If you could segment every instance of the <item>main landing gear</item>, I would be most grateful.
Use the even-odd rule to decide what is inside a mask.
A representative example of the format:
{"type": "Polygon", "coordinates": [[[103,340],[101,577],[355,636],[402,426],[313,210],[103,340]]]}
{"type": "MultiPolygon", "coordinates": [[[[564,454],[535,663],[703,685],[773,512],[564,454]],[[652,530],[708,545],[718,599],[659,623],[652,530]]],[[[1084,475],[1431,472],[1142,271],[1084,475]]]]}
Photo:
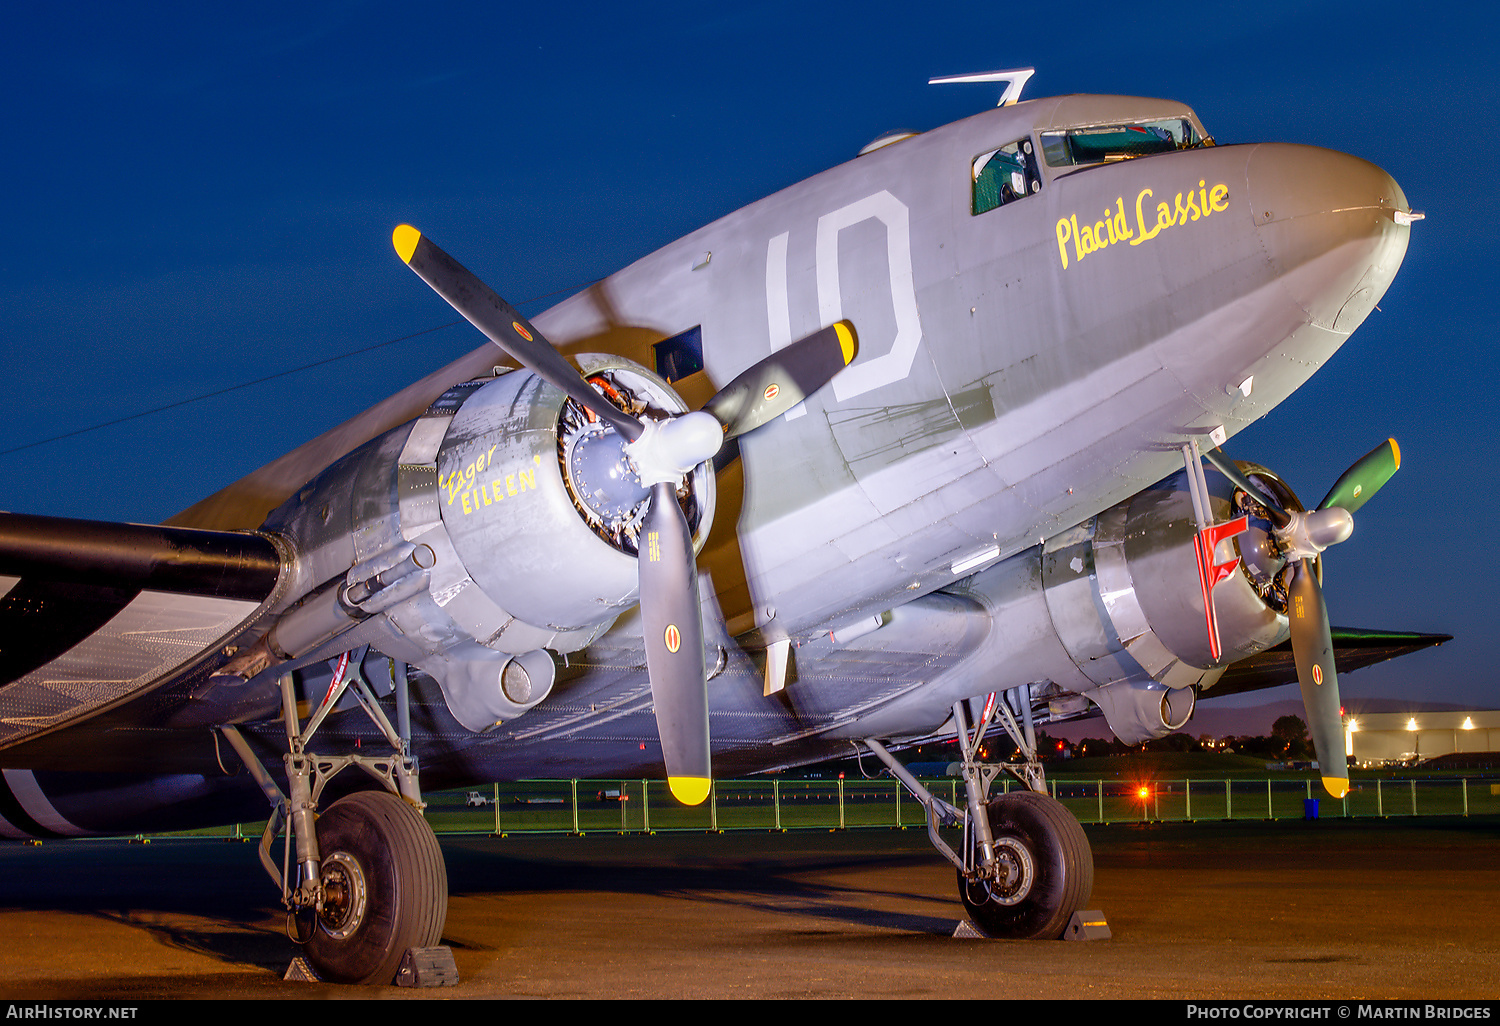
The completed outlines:
{"type": "Polygon", "coordinates": [[[929,837],[936,848],[955,865],[961,899],[973,925],[988,937],[1014,939],[1060,939],[1091,896],[1094,863],[1088,841],[1076,818],[1045,792],[1029,716],[1029,697],[1023,687],[1000,701],[990,693],[974,726],[967,702],[954,703],[954,722],[962,752],[967,801],[962,809],[932,795],[875,739],[864,742],[927,810],[929,837]],[[985,764],[978,761],[979,747],[988,724],[997,719],[1020,749],[1024,760],[1018,764],[985,764]],[[990,785],[1002,769],[1015,774],[1029,789],[989,797],[990,785]],[[938,832],[940,825],[963,825],[961,853],[955,853],[938,832]],[[1024,729],[1018,725],[1010,707],[1012,702],[1020,708],[1024,729]]]}
{"type": "Polygon", "coordinates": [[[410,756],[410,734],[404,666],[395,673],[399,730],[393,729],[361,675],[358,658],[351,662],[347,653],[339,661],[332,686],[303,729],[300,724],[292,674],[281,678],[283,713],[289,750],[285,758],[290,797],[283,794],[235,727],[221,728],[272,804],[273,811],[260,844],[261,864],[280,886],[288,917],[288,932],[320,979],[353,984],[390,984],[414,962],[403,962],[412,951],[420,968],[418,984],[457,982],[450,951],[439,947],[447,911],[447,871],[435,836],[423,816],[416,761],[410,756]],[[306,749],[315,731],[346,690],[351,690],[393,747],[390,756],[317,756],[306,749]],[[382,784],[382,790],[357,791],[334,802],[319,815],[318,800],[329,779],[348,766],[357,766],[382,784]],[[283,824],[287,829],[279,868],[270,851],[283,824]]]}
{"type": "Polygon", "coordinates": [[[302,949],[324,979],[350,983],[384,983],[392,980],[407,950],[439,945],[445,920],[447,893],[445,866],[435,836],[421,814],[404,799],[383,791],[364,791],[341,798],[319,817],[316,826],[323,897],[302,949]]]}
{"type": "Polygon", "coordinates": [[[989,937],[1044,939],[1060,938],[1075,912],[1081,911],[1090,896],[1093,879],[1093,862],[1089,844],[1077,820],[1058,802],[1046,794],[1017,790],[991,799],[985,806],[997,869],[995,873],[967,872],[961,866],[957,872],[960,897],[973,923],[989,937]]]}

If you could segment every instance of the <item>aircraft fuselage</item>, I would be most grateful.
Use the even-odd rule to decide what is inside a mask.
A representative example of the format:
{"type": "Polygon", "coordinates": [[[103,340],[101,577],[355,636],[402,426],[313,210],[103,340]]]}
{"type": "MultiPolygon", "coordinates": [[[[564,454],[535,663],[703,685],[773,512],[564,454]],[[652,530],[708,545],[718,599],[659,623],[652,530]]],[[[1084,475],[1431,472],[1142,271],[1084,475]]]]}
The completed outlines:
{"type": "MultiPolygon", "coordinates": [[[[566,354],[609,353],[663,372],[691,408],[772,351],[841,319],[853,324],[859,343],[854,362],[793,411],[745,436],[718,476],[716,513],[699,562],[709,643],[720,655],[708,685],[717,764],[735,773],[821,758],[835,737],[911,736],[938,727],[948,703],[991,689],[1030,685],[1096,700],[1113,684],[1158,688],[1210,684],[1191,554],[1182,564],[1183,492],[1147,492],[1182,466],[1184,442],[1232,436],[1301,386],[1375,306],[1399,267],[1409,234],[1405,196],[1385,172],[1357,158],[1301,145],[1209,145],[1193,111],[1175,101],[1076,95],[1016,103],[884,146],[739,210],[646,257],[533,319],[566,354]],[[1172,595],[1163,614],[1118,554],[1132,544],[1125,501],[1145,494],[1139,513],[1160,536],[1131,557],[1172,595]],[[795,645],[804,679],[781,699],[761,697],[766,645],[795,645]],[[703,369],[677,377],[659,358],[658,345],[696,332],[703,369]],[[1072,598],[1055,564],[1063,556],[1104,591],[1072,598]]],[[[319,588],[328,612],[313,614],[297,664],[308,697],[328,685],[318,632],[343,627],[332,582],[407,529],[416,418],[462,382],[489,377],[501,354],[488,344],[171,520],[180,526],[281,531],[300,552],[275,614],[319,588]]],[[[656,765],[639,619],[629,608],[634,556],[611,553],[615,609],[595,625],[540,623],[535,646],[563,654],[554,690],[524,715],[473,713],[502,725],[423,756],[436,784],[518,776],[650,773],[656,765]]],[[[548,385],[519,375],[481,386],[514,395],[502,437],[537,436],[523,463],[504,467],[488,442],[448,467],[435,434],[423,456],[444,483],[432,496],[452,534],[494,505],[545,532],[567,501],[543,515],[539,475],[554,444],[548,385]]],[[[485,631],[509,629],[506,610],[487,606],[464,622],[468,640],[450,644],[451,627],[422,621],[467,586],[461,559],[450,582],[384,628],[355,631],[373,649],[441,673],[445,664],[492,670],[485,631]]],[[[144,717],[162,731],[268,717],[280,698],[272,683],[237,693],[202,686],[224,658],[207,649],[144,717]]],[[[1284,638],[1285,618],[1253,597],[1241,574],[1244,612],[1220,611],[1243,635],[1222,662],[1284,638]]],[[[142,716],[129,702],[94,722],[112,741],[90,747],[92,770],[146,770],[126,734],[109,732],[142,716]]],[[[72,769],[79,758],[61,741],[17,748],[10,764],[72,769]]],[[[493,568],[495,603],[547,571],[505,561],[493,568]]],[[[416,727],[436,739],[462,735],[435,691],[416,727]]],[[[217,751],[198,743],[183,765],[212,768],[217,751]]],[[[331,653],[355,635],[329,635],[331,653]]],[[[259,730],[272,748],[278,725],[259,730]]]]}
{"type": "Polygon", "coordinates": [[[741,442],[745,495],[721,494],[718,531],[703,559],[734,635],[754,625],[769,639],[838,627],[940,587],[1075,525],[1172,472],[1187,438],[1234,433],[1278,404],[1326,361],[1382,295],[1403,256],[1408,230],[1392,218],[1407,201],[1386,173],[1359,159],[1309,147],[1272,144],[1207,146],[1088,166],[1049,166],[1041,138],[1079,125],[1187,121],[1203,133],[1190,109],[1170,101],[1080,96],[1018,103],[894,143],[744,208],[643,259],[535,319],[557,345],[576,351],[605,347],[650,362],[642,337],[653,341],[699,326],[707,379],[720,383],[784,343],[843,317],[859,332],[859,358],[795,414],[741,442]],[[1023,139],[1033,143],[1039,191],[975,215],[972,169],[976,156],[1023,139]]]}

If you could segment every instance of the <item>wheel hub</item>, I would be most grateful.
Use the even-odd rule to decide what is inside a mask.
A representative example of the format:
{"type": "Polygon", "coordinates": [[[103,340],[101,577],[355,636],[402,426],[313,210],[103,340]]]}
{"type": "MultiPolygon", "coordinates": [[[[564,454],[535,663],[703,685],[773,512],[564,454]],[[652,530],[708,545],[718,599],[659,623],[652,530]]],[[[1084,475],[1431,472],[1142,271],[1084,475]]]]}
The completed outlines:
{"type": "Polygon", "coordinates": [[[981,881],[987,901],[1004,906],[1013,906],[1023,901],[1031,890],[1035,877],[1033,861],[1029,851],[1014,838],[1003,837],[996,839],[994,846],[995,865],[999,872],[999,877],[981,881]]]}
{"type": "Polygon", "coordinates": [[[368,891],[363,872],[357,860],[345,852],[337,852],[323,858],[321,874],[324,899],[318,910],[318,926],[332,938],[341,939],[351,936],[361,925],[368,903],[368,891]]]}

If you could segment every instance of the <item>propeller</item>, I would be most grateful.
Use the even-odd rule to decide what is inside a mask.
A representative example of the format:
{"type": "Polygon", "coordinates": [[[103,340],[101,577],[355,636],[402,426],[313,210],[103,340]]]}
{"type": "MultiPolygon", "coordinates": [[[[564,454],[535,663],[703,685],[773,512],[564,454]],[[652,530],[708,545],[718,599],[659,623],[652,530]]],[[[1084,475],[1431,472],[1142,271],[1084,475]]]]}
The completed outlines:
{"type": "Polygon", "coordinates": [[[686,474],[716,455],[725,442],[764,425],[815,392],[853,359],[856,346],[851,325],[842,321],[780,349],[737,376],[699,410],[662,419],[640,419],[622,411],[588,383],[526,318],[414,227],[402,224],[393,231],[392,242],[399,256],[419,277],[502,350],[609,424],[629,443],[623,448],[641,482],[652,494],[644,516],[638,557],[640,604],[651,690],[666,770],[673,795],[686,805],[700,804],[711,786],[709,721],[702,625],[691,529],[676,497],[686,474]]]}
{"type": "Polygon", "coordinates": [[[1311,565],[1328,546],[1347,540],[1353,529],[1353,514],[1387,482],[1400,465],[1400,451],[1394,439],[1388,439],[1357,461],[1341,476],[1314,511],[1287,510],[1269,490],[1256,484],[1219,449],[1204,454],[1228,479],[1265,509],[1279,553],[1291,573],[1287,588],[1287,610],[1295,665],[1313,742],[1322,770],[1322,782],[1330,794],[1341,799],[1349,789],[1340,702],[1330,625],[1320,579],[1322,570],[1311,565]]]}

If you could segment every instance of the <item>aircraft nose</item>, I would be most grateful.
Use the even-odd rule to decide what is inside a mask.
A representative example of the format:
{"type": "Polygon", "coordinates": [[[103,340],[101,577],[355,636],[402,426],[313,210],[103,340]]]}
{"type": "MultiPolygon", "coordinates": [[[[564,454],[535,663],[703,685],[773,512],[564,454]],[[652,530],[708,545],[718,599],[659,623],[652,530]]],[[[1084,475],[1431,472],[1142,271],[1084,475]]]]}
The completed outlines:
{"type": "Polygon", "coordinates": [[[1314,325],[1345,334],[1354,330],[1374,307],[1392,281],[1404,256],[1410,231],[1407,199],[1392,177],[1372,163],[1334,151],[1305,146],[1272,144],[1258,146],[1247,164],[1247,181],[1253,219],[1264,247],[1280,278],[1314,325]]]}

